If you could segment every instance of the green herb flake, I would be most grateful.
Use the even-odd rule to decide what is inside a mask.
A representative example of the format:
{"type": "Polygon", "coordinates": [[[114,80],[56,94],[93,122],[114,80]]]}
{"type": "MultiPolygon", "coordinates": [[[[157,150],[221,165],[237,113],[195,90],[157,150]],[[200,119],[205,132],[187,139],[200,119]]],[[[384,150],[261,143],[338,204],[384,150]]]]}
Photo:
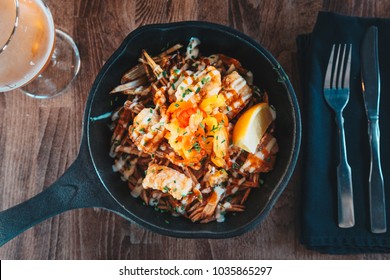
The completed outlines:
{"type": "Polygon", "coordinates": [[[139,128],[139,132],[143,134],[147,133],[145,132],[145,128],[141,128],[140,130],[139,128]]]}
{"type": "Polygon", "coordinates": [[[264,180],[262,179],[259,180],[260,185],[263,185],[264,184],[264,180]]]}
{"type": "Polygon", "coordinates": [[[202,77],[201,83],[204,84],[210,81],[210,77],[204,77],[203,79],[202,77]]]}
{"type": "Polygon", "coordinates": [[[197,142],[195,142],[192,148],[193,149],[197,151],[198,152],[202,151],[201,150],[200,144],[197,142]]]}

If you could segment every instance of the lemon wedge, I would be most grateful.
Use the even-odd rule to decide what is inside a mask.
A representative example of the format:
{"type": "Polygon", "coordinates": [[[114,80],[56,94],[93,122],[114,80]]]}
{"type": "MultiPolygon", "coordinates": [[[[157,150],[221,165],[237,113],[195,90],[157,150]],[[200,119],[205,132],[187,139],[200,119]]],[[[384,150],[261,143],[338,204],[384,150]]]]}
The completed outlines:
{"type": "Polygon", "coordinates": [[[268,103],[263,102],[255,105],[243,113],[238,120],[234,128],[233,133],[233,144],[250,153],[254,154],[259,143],[261,139],[271,123],[275,119],[276,115],[275,111],[270,107],[268,103]]]}

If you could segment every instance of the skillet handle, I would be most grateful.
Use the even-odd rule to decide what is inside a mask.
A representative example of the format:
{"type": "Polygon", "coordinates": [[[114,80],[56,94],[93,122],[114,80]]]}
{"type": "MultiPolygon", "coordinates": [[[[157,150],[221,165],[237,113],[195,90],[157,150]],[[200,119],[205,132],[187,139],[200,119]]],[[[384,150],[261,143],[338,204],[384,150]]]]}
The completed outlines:
{"type": "Polygon", "coordinates": [[[98,207],[113,210],[120,208],[108,193],[106,189],[97,184],[101,184],[93,168],[90,159],[84,155],[78,157],[65,173],[55,182],[42,192],[24,202],[6,210],[0,212],[0,247],[4,244],[19,234],[38,223],[55,215],[72,209],[92,207],[98,207]]]}

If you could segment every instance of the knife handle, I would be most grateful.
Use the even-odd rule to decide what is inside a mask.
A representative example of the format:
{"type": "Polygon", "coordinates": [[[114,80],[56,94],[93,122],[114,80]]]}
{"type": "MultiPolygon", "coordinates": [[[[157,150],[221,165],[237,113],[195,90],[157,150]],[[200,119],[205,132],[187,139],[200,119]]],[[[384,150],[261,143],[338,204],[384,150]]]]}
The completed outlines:
{"type": "Polygon", "coordinates": [[[386,232],[386,211],[385,202],[384,183],[382,171],[381,167],[380,154],[380,136],[379,123],[378,118],[370,118],[368,124],[368,130],[371,153],[371,158],[369,178],[369,191],[370,213],[371,231],[374,233],[382,233],[386,232]]]}
{"type": "Polygon", "coordinates": [[[340,228],[348,228],[353,227],[355,223],[354,210],[353,198],[352,179],[351,169],[349,165],[347,160],[346,145],[344,127],[344,119],[341,112],[338,113],[340,114],[336,114],[336,121],[339,128],[339,132],[340,162],[337,168],[337,182],[338,204],[338,224],[340,228]]]}

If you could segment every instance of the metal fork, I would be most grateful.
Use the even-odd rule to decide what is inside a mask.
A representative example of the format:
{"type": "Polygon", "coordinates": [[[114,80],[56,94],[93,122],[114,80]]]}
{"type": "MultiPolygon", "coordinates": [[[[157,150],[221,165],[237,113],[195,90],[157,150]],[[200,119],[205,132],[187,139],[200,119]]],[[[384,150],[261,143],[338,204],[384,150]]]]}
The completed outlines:
{"type": "Polygon", "coordinates": [[[352,44],[337,45],[333,45],[328,64],[324,84],[324,93],[325,99],[328,104],[334,111],[336,115],[336,122],[338,126],[339,132],[340,160],[337,170],[337,182],[338,204],[338,227],[345,228],[353,227],[355,222],[354,213],[352,182],[351,168],[348,163],[347,158],[344,125],[344,119],[342,113],[349,100],[349,92],[350,74],[351,62],[352,44]],[[337,51],[336,57],[334,56],[337,51]]]}

